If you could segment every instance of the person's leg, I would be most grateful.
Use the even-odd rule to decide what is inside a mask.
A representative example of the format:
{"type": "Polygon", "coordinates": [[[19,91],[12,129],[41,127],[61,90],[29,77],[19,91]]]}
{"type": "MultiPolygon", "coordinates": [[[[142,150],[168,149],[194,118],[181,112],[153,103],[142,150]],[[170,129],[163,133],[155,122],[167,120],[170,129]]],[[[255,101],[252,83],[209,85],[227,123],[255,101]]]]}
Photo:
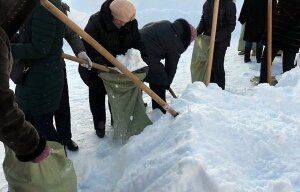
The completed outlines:
{"type": "Polygon", "coordinates": [[[213,83],[217,83],[219,87],[221,87],[224,91],[225,87],[225,74],[224,63],[224,59],[227,48],[228,47],[220,47],[216,46],[214,51],[213,62],[211,78],[211,82],[213,83]]]}
{"type": "MultiPolygon", "coordinates": [[[[153,84],[149,84],[151,90],[155,92],[159,97],[165,101],[166,101],[166,86],[153,84]]],[[[165,115],[166,112],[164,108],[163,110],[163,107],[159,105],[156,101],[152,99],[152,109],[156,109],[157,108],[161,110],[165,115]]]]}
{"type": "Polygon", "coordinates": [[[245,47],[245,41],[243,40],[245,27],[245,25],[244,23],[241,27],[240,38],[239,36],[238,51],[239,51],[238,55],[244,55],[245,47]]]}
{"type": "Polygon", "coordinates": [[[34,125],[37,131],[41,134],[45,136],[48,141],[52,141],[61,142],[61,141],[57,132],[53,124],[53,118],[54,114],[52,113],[46,113],[48,114],[36,115],[32,115],[34,123],[34,125]]]}
{"type": "Polygon", "coordinates": [[[252,47],[252,42],[248,41],[247,41],[245,45],[245,49],[244,62],[246,63],[251,62],[250,55],[250,54],[252,47]]]}
{"type": "MultiPolygon", "coordinates": [[[[267,83],[267,49],[268,49],[266,45],[265,48],[264,48],[262,57],[260,73],[260,78],[259,83],[267,83]]],[[[278,52],[279,48],[277,48],[277,47],[273,45],[272,48],[272,58],[271,56],[272,61],[272,63],[274,59],[277,52],[278,52]]]]}
{"type": "Polygon", "coordinates": [[[71,140],[72,136],[71,131],[71,123],[70,106],[69,101],[68,86],[66,73],[66,69],[64,66],[64,86],[61,99],[59,108],[55,113],[54,115],[55,119],[55,123],[58,134],[63,143],[66,145],[69,150],[74,151],[78,150],[78,146],[75,142],[71,140]]]}
{"type": "Polygon", "coordinates": [[[256,45],[256,57],[257,63],[261,63],[262,55],[263,48],[263,44],[259,42],[257,42],[256,45]]]}
{"type": "Polygon", "coordinates": [[[105,103],[105,99],[106,91],[102,80],[99,76],[98,78],[98,73],[95,69],[89,70],[85,68],[81,67],[79,67],[79,72],[81,77],[84,82],[89,88],[89,99],[90,109],[93,117],[94,127],[96,131],[97,136],[101,138],[104,137],[105,133],[106,114],[105,103]]]}
{"type": "Polygon", "coordinates": [[[253,43],[252,45],[252,49],[251,56],[256,56],[256,43],[253,43]]]}
{"type": "Polygon", "coordinates": [[[90,108],[92,113],[94,125],[95,130],[98,137],[103,138],[105,134],[106,115],[105,98],[106,92],[103,83],[103,81],[99,78],[98,82],[99,80],[98,86],[90,87],[89,90],[89,96],[90,108]],[[102,85],[102,87],[99,86],[101,83],[102,85]]]}
{"type": "Polygon", "coordinates": [[[283,72],[289,71],[290,70],[296,66],[294,64],[296,56],[296,52],[291,51],[287,50],[283,50],[282,65],[283,63],[283,72]]]}

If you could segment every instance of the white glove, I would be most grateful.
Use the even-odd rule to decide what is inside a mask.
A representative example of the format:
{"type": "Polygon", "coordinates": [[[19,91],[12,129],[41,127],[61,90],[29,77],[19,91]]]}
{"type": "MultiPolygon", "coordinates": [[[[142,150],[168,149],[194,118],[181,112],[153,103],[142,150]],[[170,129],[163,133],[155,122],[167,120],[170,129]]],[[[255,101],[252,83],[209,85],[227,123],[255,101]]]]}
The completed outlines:
{"type": "Polygon", "coordinates": [[[90,71],[92,67],[92,62],[86,53],[87,52],[82,51],[78,54],[78,58],[82,59],[86,61],[86,63],[82,63],[80,64],[81,66],[89,69],[90,71]]]}

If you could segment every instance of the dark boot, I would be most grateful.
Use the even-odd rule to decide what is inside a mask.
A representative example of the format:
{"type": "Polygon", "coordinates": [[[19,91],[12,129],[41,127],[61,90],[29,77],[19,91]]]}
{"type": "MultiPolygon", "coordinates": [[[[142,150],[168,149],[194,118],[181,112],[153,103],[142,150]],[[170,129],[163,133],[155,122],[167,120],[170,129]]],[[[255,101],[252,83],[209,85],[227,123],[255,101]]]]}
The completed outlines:
{"type": "Polygon", "coordinates": [[[246,63],[251,62],[250,56],[251,48],[250,46],[250,48],[246,47],[245,46],[245,50],[244,61],[246,63]]]}
{"type": "Polygon", "coordinates": [[[77,144],[71,139],[64,141],[64,143],[68,150],[73,151],[77,151],[79,148],[77,144]]]}
{"type": "Polygon", "coordinates": [[[99,138],[103,138],[105,135],[105,122],[103,121],[99,121],[101,122],[98,122],[96,130],[96,134],[99,138]]]}
{"type": "Polygon", "coordinates": [[[262,58],[262,54],[263,48],[260,48],[256,47],[256,57],[257,63],[261,63],[262,58]]]}

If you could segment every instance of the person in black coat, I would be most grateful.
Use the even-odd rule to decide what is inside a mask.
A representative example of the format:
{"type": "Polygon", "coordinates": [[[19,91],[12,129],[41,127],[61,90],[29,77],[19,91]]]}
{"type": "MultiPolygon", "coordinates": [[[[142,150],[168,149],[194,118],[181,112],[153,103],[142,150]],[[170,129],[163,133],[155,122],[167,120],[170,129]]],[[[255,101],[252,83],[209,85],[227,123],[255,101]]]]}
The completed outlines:
{"type": "MultiPolygon", "coordinates": [[[[210,82],[217,83],[220,88],[225,89],[225,80],[224,59],[227,48],[230,46],[231,34],[234,31],[236,23],[236,6],[233,0],[220,0],[219,5],[218,17],[215,43],[213,59],[211,77],[210,82]]],[[[211,37],[211,31],[213,11],[213,0],[206,0],[203,6],[203,11],[200,22],[197,28],[197,33],[206,35],[211,37]]]]}
{"type": "MultiPolygon", "coordinates": [[[[91,16],[84,30],[90,35],[114,56],[126,53],[128,49],[133,48],[140,50],[142,57],[145,57],[142,43],[141,43],[137,20],[135,18],[136,11],[133,4],[127,0],[107,0],[102,5],[100,11],[91,16]]],[[[106,91],[102,80],[98,76],[97,70],[93,69],[89,70],[83,67],[79,66],[79,72],[82,79],[89,88],[89,96],[90,108],[93,116],[94,126],[97,136],[101,138],[105,135],[106,112],[105,103],[105,99],[106,91]]],[[[110,67],[114,67],[104,56],[99,53],[86,42],[84,40],[84,45],[88,55],[93,62],[110,67]]]]}
{"type": "MultiPolygon", "coordinates": [[[[196,30],[186,20],[182,19],[176,19],[173,23],[169,21],[165,20],[151,23],[145,25],[140,31],[141,36],[144,44],[147,55],[146,62],[149,67],[149,72],[145,79],[145,81],[149,83],[151,89],[159,96],[164,100],[166,100],[166,90],[169,89],[175,75],[180,56],[187,48],[194,39],[196,35],[196,30]],[[164,64],[160,61],[165,59],[164,64]]],[[[152,100],[152,109],[158,108],[164,113],[166,112],[158,103],[152,100]]]]}
{"type": "MultiPolygon", "coordinates": [[[[273,14],[272,45],[272,61],[273,61],[278,51],[281,50],[283,51],[282,63],[283,67],[283,72],[289,71],[294,67],[294,63],[296,55],[299,50],[300,44],[300,0],[279,0],[276,8],[273,14]]],[[[267,83],[267,46],[266,46],[263,53],[262,60],[260,75],[260,83],[267,83]]],[[[266,36],[263,41],[266,42],[266,36]]]]}
{"type": "MultiPolygon", "coordinates": [[[[244,62],[246,63],[251,61],[250,56],[253,41],[254,42],[256,42],[256,57],[257,63],[261,63],[262,49],[263,51],[262,37],[266,29],[267,21],[268,0],[245,0],[242,7],[238,20],[239,20],[241,24],[245,24],[245,30],[243,40],[246,40],[245,49],[244,62]]],[[[276,5],[276,0],[273,0],[273,5],[276,5]]]]}

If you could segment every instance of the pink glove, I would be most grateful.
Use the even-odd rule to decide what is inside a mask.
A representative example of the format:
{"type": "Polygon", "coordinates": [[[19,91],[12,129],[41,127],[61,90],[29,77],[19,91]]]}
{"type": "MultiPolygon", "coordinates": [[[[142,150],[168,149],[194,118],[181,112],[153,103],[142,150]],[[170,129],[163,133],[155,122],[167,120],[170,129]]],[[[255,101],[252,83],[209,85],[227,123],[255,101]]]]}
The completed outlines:
{"type": "Polygon", "coordinates": [[[31,162],[35,163],[39,163],[48,157],[50,153],[50,149],[51,150],[49,146],[47,144],[44,149],[39,156],[38,156],[31,162]]]}

